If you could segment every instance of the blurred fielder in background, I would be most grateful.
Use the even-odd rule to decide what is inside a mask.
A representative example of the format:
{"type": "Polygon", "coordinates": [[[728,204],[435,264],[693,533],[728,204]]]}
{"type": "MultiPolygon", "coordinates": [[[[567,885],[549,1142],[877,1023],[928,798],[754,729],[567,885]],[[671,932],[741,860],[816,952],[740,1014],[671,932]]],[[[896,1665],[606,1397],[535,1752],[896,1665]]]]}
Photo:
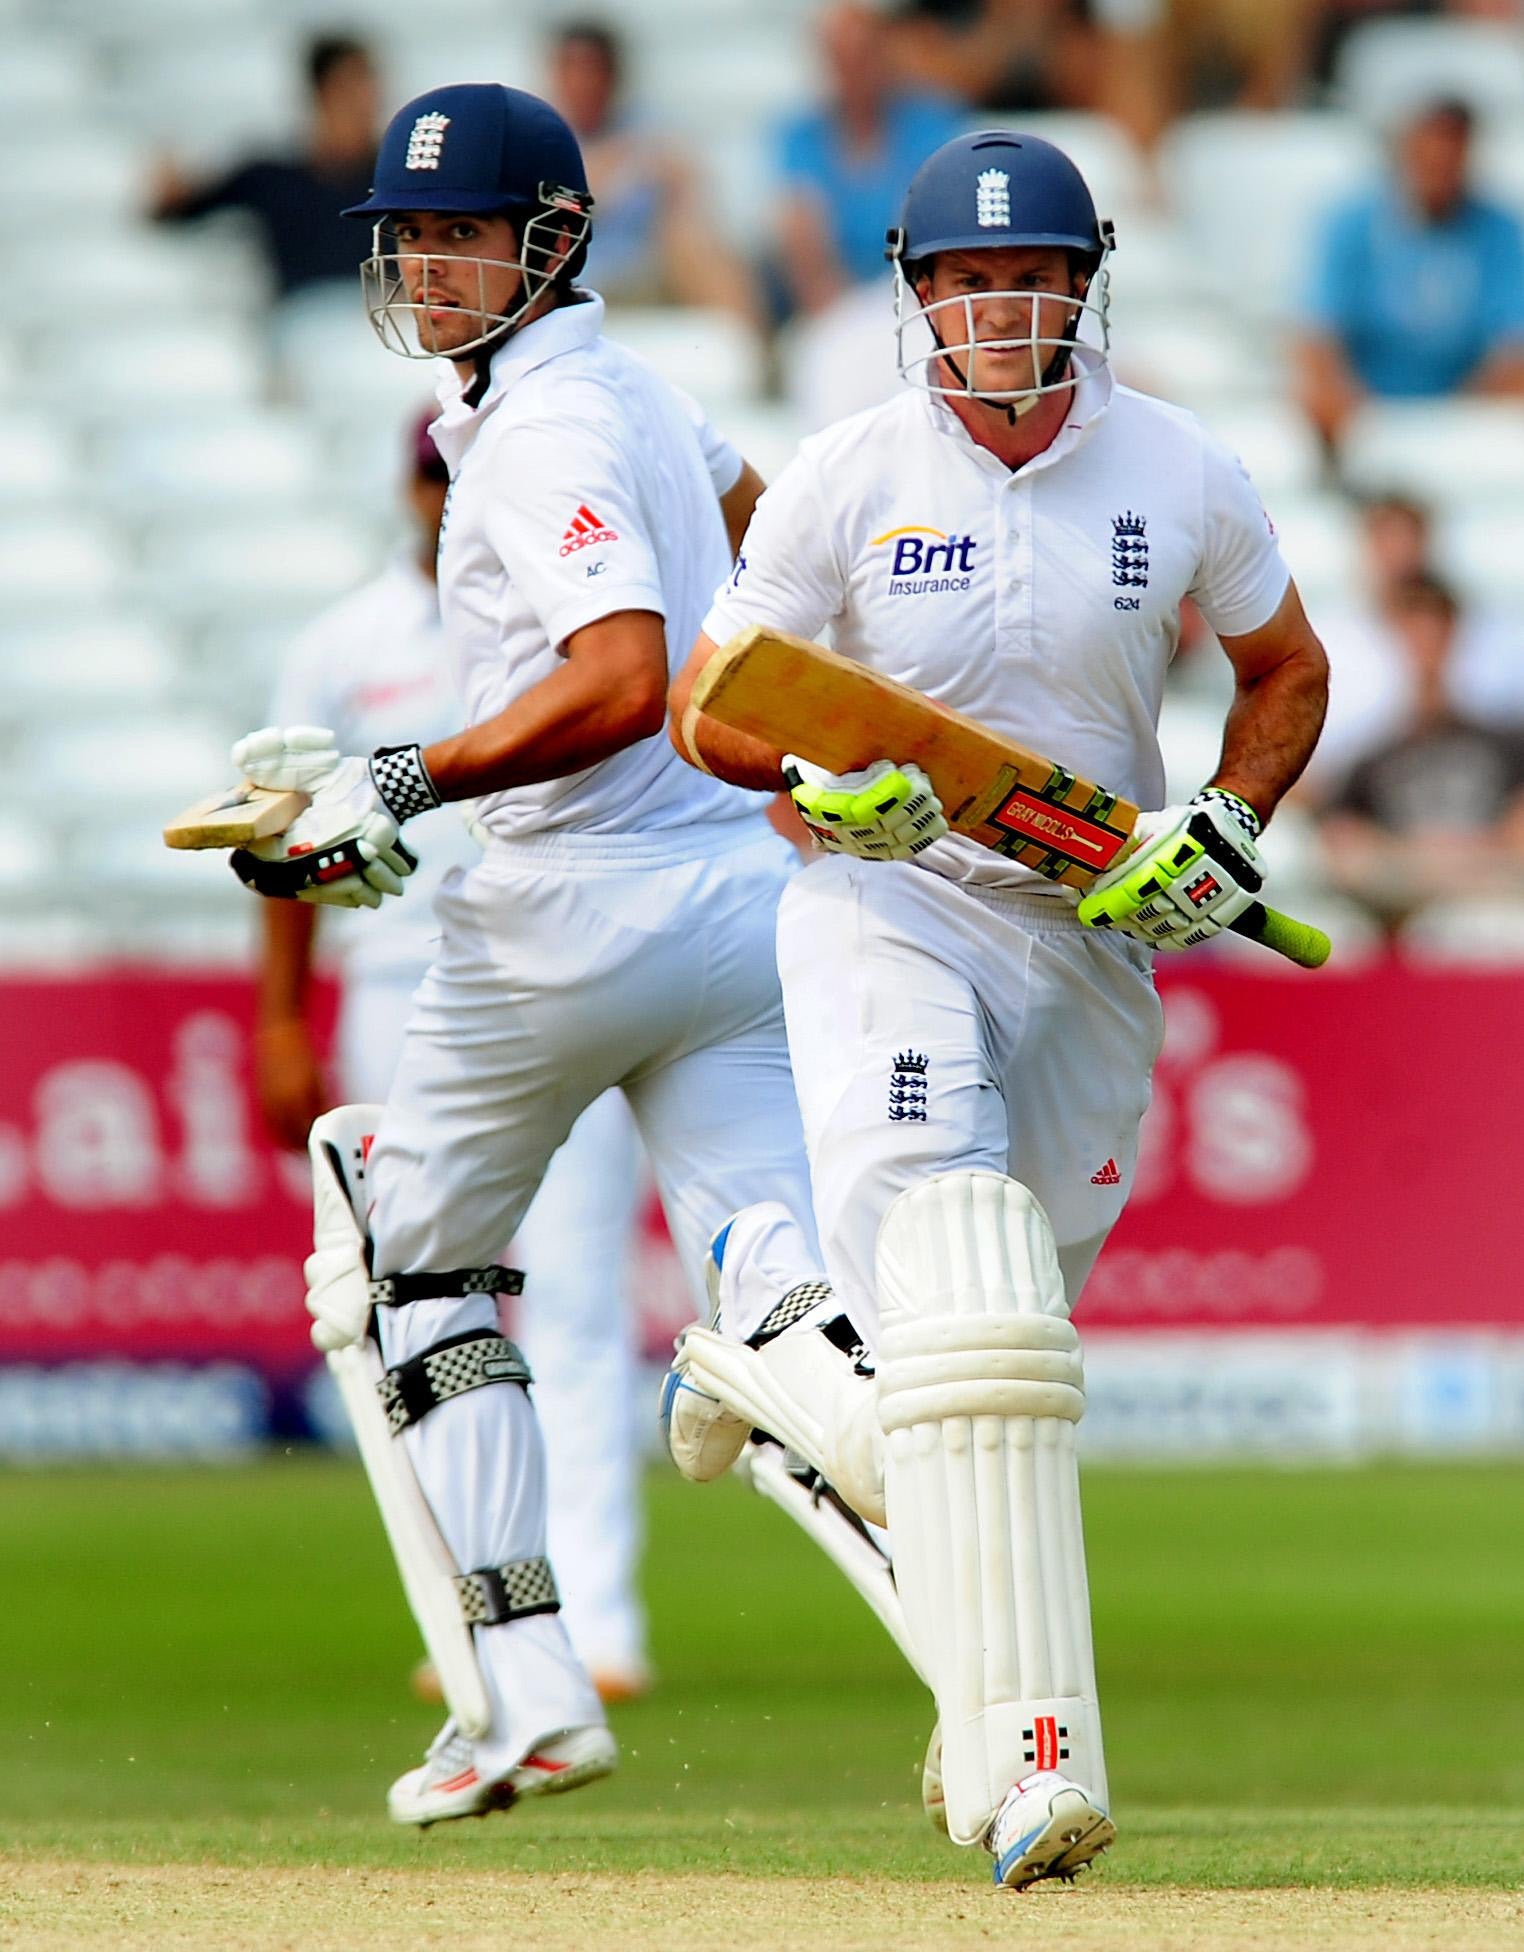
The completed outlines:
{"type": "MultiPolygon", "coordinates": [[[[634,1315],[629,1276],[639,1188],[639,1145],[625,1100],[610,1091],[579,1117],[519,1229],[514,1250],[536,1273],[513,1310],[512,1324],[535,1376],[546,1444],[549,1490],[549,1555],[556,1568],[565,1625],[604,1700],[632,1698],[649,1684],[644,1615],[636,1584],[640,1532],[634,1315]]],[[[327,726],[343,750],[369,751],[408,734],[443,738],[461,720],[439,613],[435,555],[450,475],[428,431],[432,410],[410,432],[405,493],[415,539],[379,576],[320,616],[290,647],[274,698],[272,723],[327,726]]],[[[432,902],[452,871],[475,865],[482,849],[454,810],[438,809],[418,817],[419,863],[406,903],[392,902],[368,917],[337,915],[343,982],[335,1052],[341,1103],[384,1102],[401,1052],[407,1017],[440,938],[432,902]]],[[[264,903],[254,1077],[266,1119],[282,1144],[305,1148],[311,1124],[332,1105],[311,1022],[311,973],[320,907],[316,903],[264,903]]]]}
{"type": "Polygon", "coordinates": [[[645,1140],[677,1247],[697,1283],[707,1244],[727,1215],[755,1199],[777,1201],[778,1222],[753,1243],[752,1283],[769,1298],[819,1287],[806,1176],[773,950],[776,904],[796,858],[755,799],[684,768],[663,735],[667,687],[760,492],[759,479],[669,386],[601,336],[602,300],[577,288],[592,206],[576,137],[538,98],[491,83],[435,89],[399,111],[382,138],[372,195],[354,210],[376,227],[364,279],[371,322],[391,350],[450,361],[432,434],[452,473],[438,556],[440,612],[469,730],[348,758],[325,728],[270,728],[239,741],[234,759],[258,785],[306,790],[312,802],[286,833],[233,858],[261,894],[371,906],[402,891],[415,863],[398,827],[446,800],[475,799],[487,852],[436,899],[442,938],[415,1005],[384,1114],[353,1106],[320,1118],[313,1133],[316,1250],[308,1266],[315,1339],[355,1378],[374,1328],[387,1369],[371,1394],[345,1394],[408,1590],[453,1711],[425,1761],[392,1786],[394,1819],[424,1825],[603,1776],[616,1758],[599,1699],[567,1636],[546,1551],[544,1454],[522,1355],[498,1333],[497,1300],[521,1279],[491,1259],[515,1233],[554,1153],[589,1104],[619,1085],[645,1140]],[[395,1439],[372,1440],[379,1396],[395,1439]]]}
{"type": "Polygon", "coordinates": [[[1070,1311],[1129,1192],[1163,1019],[1151,979],[1152,952],[1208,941],[1247,907],[1263,883],[1255,837],[1312,752],[1325,705],[1326,662],[1243,469],[1187,413],[1114,384],[1106,363],[1106,258],[1113,242],[1074,163],[1044,140],[992,131],[944,144],[916,172],[891,239],[904,393],[811,439],[763,498],[673,697],[674,740],[696,766],[755,789],[785,783],[827,855],[796,876],[779,913],[779,964],[825,1264],[864,1350],[877,1355],[877,1454],[863,1466],[866,1383],[859,1383],[846,1452],[831,1432],[846,1403],[825,1306],[757,1346],[757,1318],[729,1281],[729,1250],[756,1222],[740,1214],[723,1251],[716,1324],[685,1336],[676,1371],[691,1393],[673,1453],[691,1475],[706,1475],[760,1423],[810,1458],[868,1518],[883,1507],[911,1641],[937,1697],[949,1834],[991,1850],[997,1883],[1070,1876],[1112,1840],[1093,1666],[1074,1444],[1084,1382],[1070,1311]],[[1189,803],[1142,816],[1127,854],[1081,901],[1037,873],[950,834],[928,777],[863,740],[865,771],[835,778],[690,710],[691,684],[719,644],[754,623],[811,638],[830,625],[837,648],[1156,808],[1165,786],[1155,724],[1187,594],[1219,635],[1237,677],[1218,771],[1189,803]],[[696,1442],[698,1391],[711,1403],[704,1444],[696,1442]]]}

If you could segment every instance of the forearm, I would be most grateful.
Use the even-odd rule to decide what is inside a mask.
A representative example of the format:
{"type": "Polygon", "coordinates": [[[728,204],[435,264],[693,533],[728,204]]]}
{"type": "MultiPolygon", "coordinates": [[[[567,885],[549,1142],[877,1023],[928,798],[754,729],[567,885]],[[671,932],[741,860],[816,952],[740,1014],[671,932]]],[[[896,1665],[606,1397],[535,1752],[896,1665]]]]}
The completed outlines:
{"type": "Polygon", "coordinates": [[[494,717],[426,748],[423,759],[441,799],[451,802],[562,777],[587,769],[629,746],[659,733],[663,722],[666,664],[662,619],[652,613],[624,613],[642,620],[634,629],[610,619],[576,634],[568,655],[551,674],[494,717]]]}
{"type": "Polygon", "coordinates": [[[300,901],[277,900],[260,902],[261,946],[256,995],[256,1021],[261,1031],[280,1025],[305,1022],[309,1000],[314,945],[319,915],[318,906],[300,901]]]}
{"type": "Polygon", "coordinates": [[[1242,797],[1266,823],[1286,792],[1301,774],[1313,752],[1324,719],[1327,703],[1326,663],[1320,653],[1300,652],[1258,676],[1238,678],[1234,699],[1226,720],[1221,760],[1210,782],[1242,797]]]}
{"type": "Polygon", "coordinates": [[[701,769],[730,784],[754,790],[778,792],[785,786],[782,774],[783,754],[760,740],[733,730],[688,707],[681,714],[674,710],[671,722],[672,741],[681,756],[691,764],[697,763],[693,752],[696,747],[701,769]]]}

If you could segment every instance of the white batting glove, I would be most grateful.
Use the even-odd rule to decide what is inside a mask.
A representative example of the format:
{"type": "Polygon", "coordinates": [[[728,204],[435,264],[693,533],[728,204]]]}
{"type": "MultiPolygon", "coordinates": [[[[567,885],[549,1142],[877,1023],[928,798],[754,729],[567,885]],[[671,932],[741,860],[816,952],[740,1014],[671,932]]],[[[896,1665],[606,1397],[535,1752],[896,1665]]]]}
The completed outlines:
{"type": "Polygon", "coordinates": [[[417,858],[399,840],[400,821],[439,802],[416,746],[382,750],[369,759],[339,754],[332,733],[323,727],[264,728],[235,743],[232,759],[256,785],[305,791],[312,802],[284,833],[234,851],[231,863],[242,881],[263,895],[329,905],[377,907],[386,895],[402,895],[405,879],[417,866],[417,858]]]}
{"type": "Polygon", "coordinates": [[[1078,906],[1079,919],[1088,926],[1113,927],[1159,949],[1176,950],[1195,946],[1222,932],[1253,903],[1264,883],[1263,861],[1255,844],[1261,825],[1257,813],[1238,796],[1220,787],[1205,787],[1187,804],[1140,815],[1124,860],[1097,879],[1078,906]]]}
{"type": "Polygon", "coordinates": [[[810,833],[824,849],[866,859],[903,860],[918,855],[949,831],[942,805],[927,775],[917,765],[881,760],[864,769],[839,776],[790,754],[784,758],[783,773],[793,802],[810,833]]]}
{"type": "Polygon", "coordinates": [[[304,1270],[307,1284],[306,1307],[315,1320],[310,1335],[315,1346],[325,1354],[360,1341],[367,1332],[370,1314],[368,1282],[356,1279],[357,1255],[353,1242],[317,1249],[305,1259],[304,1270]]]}

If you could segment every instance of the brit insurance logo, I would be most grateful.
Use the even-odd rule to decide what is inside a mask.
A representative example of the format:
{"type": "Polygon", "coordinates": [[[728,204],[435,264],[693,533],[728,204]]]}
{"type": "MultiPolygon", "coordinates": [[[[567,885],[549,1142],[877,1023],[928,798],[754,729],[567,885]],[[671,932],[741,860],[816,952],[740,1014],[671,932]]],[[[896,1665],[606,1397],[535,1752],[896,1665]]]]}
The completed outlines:
{"type": "Polygon", "coordinates": [[[971,535],[950,534],[926,525],[908,525],[885,532],[869,542],[873,549],[893,544],[888,587],[889,596],[919,595],[949,591],[965,591],[970,588],[977,542],[971,535]]]}

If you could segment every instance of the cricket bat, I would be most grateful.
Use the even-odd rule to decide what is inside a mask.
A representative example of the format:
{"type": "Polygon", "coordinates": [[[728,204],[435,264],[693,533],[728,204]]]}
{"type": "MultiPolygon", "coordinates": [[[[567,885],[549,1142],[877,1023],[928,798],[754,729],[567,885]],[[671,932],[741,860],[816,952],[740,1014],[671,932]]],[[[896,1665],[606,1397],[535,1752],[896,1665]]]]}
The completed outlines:
{"type": "MultiPolygon", "coordinates": [[[[698,675],[692,694],[692,710],[838,774],[852,771],[883,757],[922,766],[938,793],[951,828],[1054,881],[1084,890],[1119,857],[1139,816],[1139,807],[914,689],[809,641],[754,625],[743,630],[716,651],[698,675]]],[[[1332,949],[1324,932],[1256,902],[1229,926],[1306,968],[1321,967],[1332,949]]]]}
{"type": "Polygon", "coordinates": [[[184,810],[162,830],[164,842],[171,849],[235,848],[284,832],[309,804],[309,796],[301,791],[260,788],[245,780],[184,810]]]}

